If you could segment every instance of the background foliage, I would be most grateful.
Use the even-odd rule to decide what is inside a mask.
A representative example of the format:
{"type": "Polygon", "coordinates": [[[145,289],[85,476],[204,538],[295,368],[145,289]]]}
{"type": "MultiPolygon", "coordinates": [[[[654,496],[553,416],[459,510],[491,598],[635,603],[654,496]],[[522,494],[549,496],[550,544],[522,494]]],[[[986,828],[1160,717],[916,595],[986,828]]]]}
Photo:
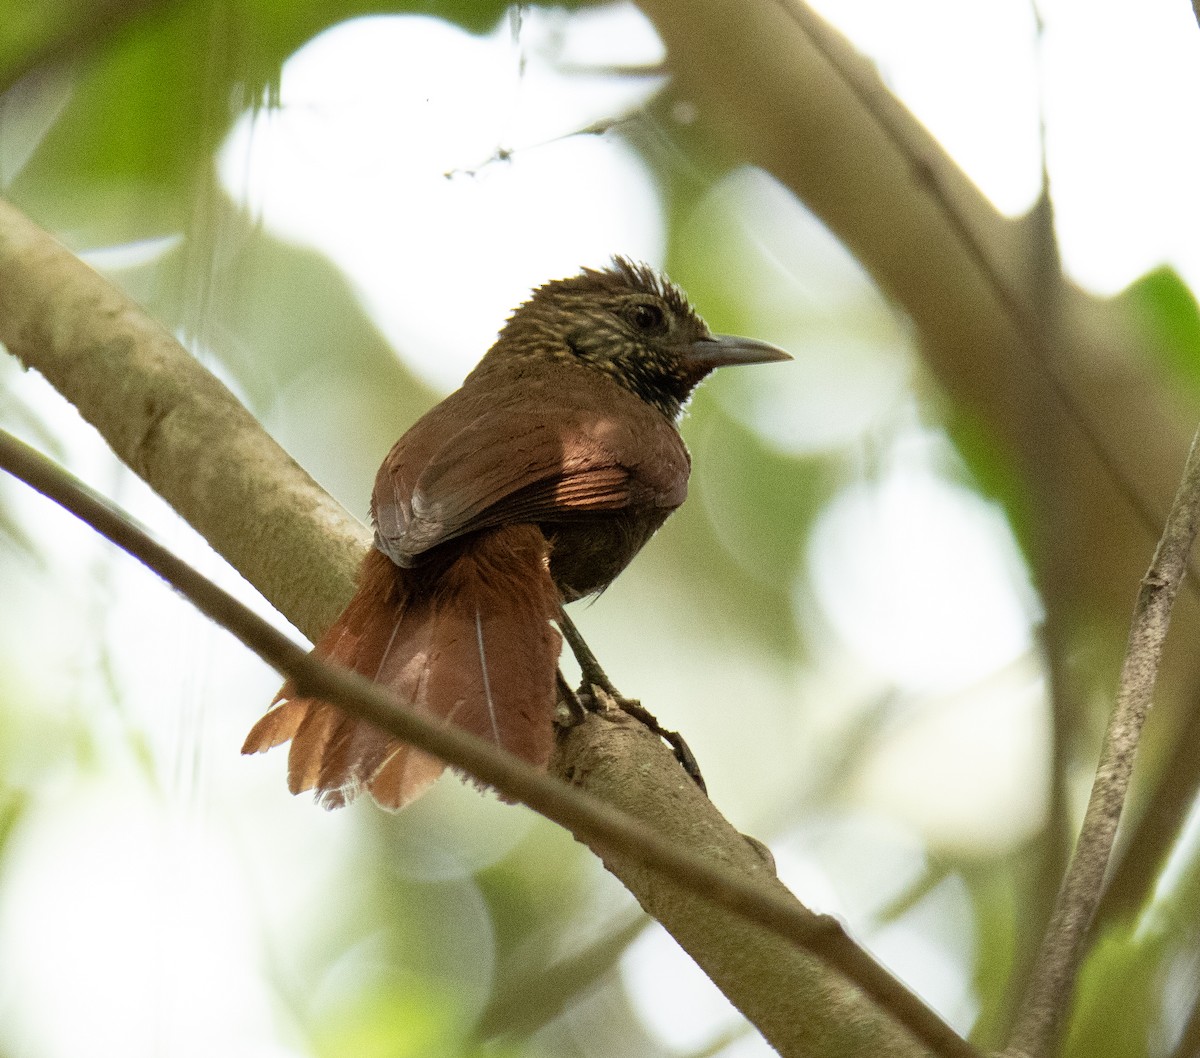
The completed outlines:
{"type": "MultiPolygon", "coordinates": [[[[579,135],[617,142],[644,166],[660,208],[662,262],[716,329],[757,335],[793,349],[795,368],[713,380],[694,401],[684,428],[696,462],[691,499],[624,578],[579,618],[617,683],[689,735],[718,804],[740,828],[770,843],[785,879],[807,903],[839,913],[873,950],[982,1047],[999,1044],[1056,885],[1111,692],[1140,565],[1092,538],[1081,553],[1077,511],[1063,508],[1055,484],[1090,474],[1056,458],[1060,422],[1029,394],[1047,386],[1034,363],[1010,365],[1029,385],[1015,400],[923,361],[922,336],[780,183],[746,165],[669,78],[579,135]]],[[[274,692],[275,677],[56,512],[0,482],[0,896],[0,1053],[146,1053],[619,1055],[764,1053],[766,1049],[588,856],[552,827],[449,784],[398,818],[362,806],[330,817],[284,795],[280,761],[238,760],[239,736],[274,692]]],[[[430,15],[480,37],[509,32],[516,79],[522,75],[530,12],[490,3],[385,4],[119,0],[34,5],[0,1],[0,189],[174,328],[336,497],[362,516],[375,468],[393,439],[439,395],[428,362],[390,338],[355,281],[328,256],[277,231],[223,179],[217,160],[240,119],[280,112],[284,61],[324,30],[362,15],[430,15]]],[[[1138,799],[1080,994],[1066,1053],[1091,1056],[1192,1054],[1197,1046],[1196,828],[1187,825],[1200,762],[1178,755],[1195,702],[1194,663],[1178,655],[1145,750],[1138,799]]],[[[1173,418],[1194,417],[1200,386],[1200,314],[1189,286],[1165,265],[1087,309],[1147,355],[1129,367],[1173,418]]],[[[180,551],[231,584],[237,579],[124,470],[38,379],[0,362],[0,422],[62,458],[147,520],[180,551]]],[[[498,127],[493,165],[512,168],[557,140],[512,148],[498,127]]],[[[468,302],[478,295],[459,273],[427,277],[468,302]]],[[[563,36],[587,4],[553,14],[563,36]]],[[[626,82],[660,70],[603,71],[626,82]]],[[[550,52],[567,76],[579,65],[550,52]]]]}

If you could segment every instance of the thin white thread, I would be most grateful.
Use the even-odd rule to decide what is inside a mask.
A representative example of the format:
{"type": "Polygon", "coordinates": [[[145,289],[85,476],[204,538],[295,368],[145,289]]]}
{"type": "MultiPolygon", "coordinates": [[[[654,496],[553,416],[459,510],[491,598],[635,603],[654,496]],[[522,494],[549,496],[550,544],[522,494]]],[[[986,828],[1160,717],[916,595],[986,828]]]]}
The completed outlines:
{"type": "Polygon", "coordinates": [[[392,633],[373,678],[373,682],[378,682],[380,675],[392,648],[404,616],[402,613],[396,620],[392,633]]]}
{"type": "Polygon", "coordinates": [[[477,635],[477,641],[482,673],[486,702],[496,745],[500,746],[501,742],[491,689],[484,647],[484,643],[480,613],[477,605],[475,616],[477,635]]]}

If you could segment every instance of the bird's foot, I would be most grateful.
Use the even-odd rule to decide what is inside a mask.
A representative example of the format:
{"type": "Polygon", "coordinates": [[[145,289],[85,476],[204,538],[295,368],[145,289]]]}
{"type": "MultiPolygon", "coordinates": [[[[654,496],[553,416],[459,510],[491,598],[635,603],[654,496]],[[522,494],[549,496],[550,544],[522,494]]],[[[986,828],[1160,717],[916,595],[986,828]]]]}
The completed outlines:
{"type": "Polygon", "coordinates": [[[686,741],[680,733],[664,728],[653,714],[637,700],[626,698],[618,693],[611,685],[589,684],[585,681],[576,694],[576,700],[583,708],[596,712],[618,709],[639,721],[670,746],[677,760],[703,793],[707,794],[707,788],[697,761],[686,741]]]}
{"type": "Polygon", "coordinates": [[[679,763],[706,795],[707,789],[694,755],[680,733],[664,729],[656,718],[637,701],[623,697],[608,678],[590,649],[565,611],[560,609],[557,622],[581,669],[582,681],[579,691],[571,692],[560,672],[558,676],[559,685],[560,709],[566,709],[568,723],[561,726],[572,726],[582,720],[583,710],[597,712],[612,708],[618,708],[637,719],[670,745],[679,763]]]}

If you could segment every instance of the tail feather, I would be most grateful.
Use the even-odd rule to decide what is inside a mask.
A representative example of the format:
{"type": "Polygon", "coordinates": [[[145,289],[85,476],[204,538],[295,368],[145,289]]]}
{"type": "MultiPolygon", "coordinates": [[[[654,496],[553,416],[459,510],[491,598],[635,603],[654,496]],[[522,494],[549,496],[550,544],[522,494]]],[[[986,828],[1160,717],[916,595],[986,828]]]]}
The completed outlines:
{"type": "Polygon", "coordinates": [[[412,801],[427,789],[443,772],[445,765],[442,761],[411,746],[397,743],[394,751],[368,783],[368,789],[374,799],[382,806],[397,809],[412,801]]]}
{"type": "Polygon", "coordinates": [[[294,737],[306,714],[306,710],[302,702],[282,700],[282,690],[270,709],[254,726],[249,733],[242,748],[243,753],[261,752],[287,742],[294,737]]]}
{"type": "MultiPolygon", "coordinates": [[[[403,705],[430,719],[459,726],[541,767],[552,750],[555,672],[562,639],[550,623],[559,608],[558,594],[549,573],[547,541],[535,526],[507,526],[479,535],[433,580],[420,581],[374,550],[365,559],[355,598],[315,648],[317,654],[359,672],[394,691],[403,705]]],[[[444,763],[321,701],[294,697],[291,684],[284,684],[271,709],[251,730],[242,751],[260,752],[291,739],[288,786],[294,793],[311,788],[328,808],[345,804],[365,787],[382,806],[399,809],[423,792],[444,769],[444,763]]]]}
{"type": "Polygon", "coordinates": [[[288,762],[288,789],[294,794],[313,788],[319,782],[320,766],[330,739],[341,717],[336,708],[324,702],[300,699],[308,705],[306,714],[293,737],[288,762]]]}

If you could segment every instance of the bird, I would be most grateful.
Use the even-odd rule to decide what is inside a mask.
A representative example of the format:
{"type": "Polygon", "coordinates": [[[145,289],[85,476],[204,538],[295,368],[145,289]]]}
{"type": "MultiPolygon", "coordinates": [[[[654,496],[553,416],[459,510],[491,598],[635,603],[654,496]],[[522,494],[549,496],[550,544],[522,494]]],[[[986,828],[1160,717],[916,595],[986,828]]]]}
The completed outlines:
{"type": "MultiPolygon", "coordinates": [[[[608,266],[545,282],[508,317],[496,340],[459,388],[426,413],[396,442],[378,471],[371,501],[374,541],[361,566],[355,596],[314,647],[315,655],[353,670],[392,690],[402,706],[439,723],[456,725],[544,769],[553,750],[555,709],[560,696],[572,697],[557,667],[564,633],[580,658],[586,693],[591,683],[613,691],[562,607],[605,590],[686,497],[691,460],[678,426],[694,388],[717,367],[789,360],[789,354],[763,341],[712,333],[679,287],[647,265],[617,255],[608,266]]],[[[340,807],[365,790],[380,806],[397,811],[421,795],[444,770],[444,762],[323,701],[298,695],[289,681],[247,736],[241,752],[258,753],[289,741],[288,784],[292,794],[312,790],[326,808],[340,807]]]]}

